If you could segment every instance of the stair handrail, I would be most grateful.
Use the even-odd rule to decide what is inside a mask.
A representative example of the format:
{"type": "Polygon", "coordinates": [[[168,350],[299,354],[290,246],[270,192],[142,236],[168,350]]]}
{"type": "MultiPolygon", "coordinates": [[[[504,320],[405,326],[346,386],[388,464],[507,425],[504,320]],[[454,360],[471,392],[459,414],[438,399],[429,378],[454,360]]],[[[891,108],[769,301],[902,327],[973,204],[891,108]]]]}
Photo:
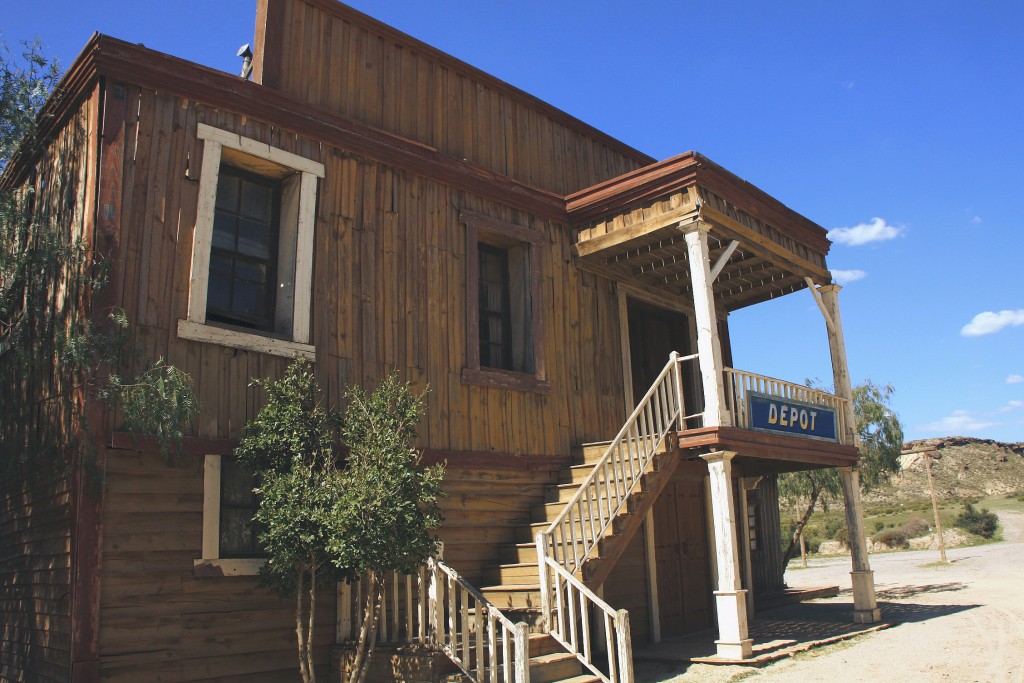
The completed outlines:
{"type": "MultiPolygon", "coordinates": [[[[393,571],[385,584],[380,619],[374,636],[378,642],[414,642],[441,650],[473,683],[527,683],[529,679],[528,625],[524,623],[514,623],[486,598],[440,556],[429,558],[415,575],[405,576],[393,571]],[[405,619],[399,619],[403,608],[405,619]]],[[[354,628],[358,615],[361,583],[338,583],[339,605],[337,643],[354,640],[358,629],[354,628]]]]}
{"type": "Polygon", "coordinates": [[[682,388],[681,363],[699,358],[698,353],[682,357],[673,351],[668,361],[650,388],[634,409],[591,472],[553,522],[542,533],[544,540],[544,554],[553,558],[571,573],[575,572],[590,555],[638,485],[641,478],[674,425],[681,425],[692,416],[684,415],[685,403],[682,388]]]}
{"type": "Polygon", "coordinates": [[[430,558],[427,564],[431,577],[429,594],[432,629],[432,640],[466,676],[476,683],[503,681],[507,683],[528,683],[528,625],[522,622],[514,623],[453,568],[439,559],[430,558]],[[476,604],[471,607],[470,600],[476,604]]]}
{"type": "Polygon", "coordinates": [[[632,683],[633,677],[628,610],[615,611],[575,576],[635,490],[674,425],[680,428],[690,419],[702,414],[686,415],[682,381],[682,362],[700,359],[698,354],[682,356],[672,351],[667,363],[590,473],[554,521],[544,530],[537,533],[536,542],[542,615],[547,630],[585,666],[607,683],[632,683]],[[590,604],[602,613],[608,659],[607,675],[594,664],[594,650],[590,642],[589,620],[590,604]],[[576,532],[577,523],[580,530],[578,539],[576,532]]]}
{"type": "MultiPolygon", "coordinates": [[[[548,623],[548,632],[592,673],[606,683],[632,683],[633,677],[630,628],[628,610],[615,610],[551,557],[538,557],[542,577],[550,571],[554,579],[551,588],[558,606],[554,620],[548,623]],[[605,637],[606,669],[601,669],[595,664],[596,648],[591,637],[590,623],[591,605],[597,608],[597,614],[605,637]]],[[[538,543],[543,532],[538,532],[538,543]]]]}

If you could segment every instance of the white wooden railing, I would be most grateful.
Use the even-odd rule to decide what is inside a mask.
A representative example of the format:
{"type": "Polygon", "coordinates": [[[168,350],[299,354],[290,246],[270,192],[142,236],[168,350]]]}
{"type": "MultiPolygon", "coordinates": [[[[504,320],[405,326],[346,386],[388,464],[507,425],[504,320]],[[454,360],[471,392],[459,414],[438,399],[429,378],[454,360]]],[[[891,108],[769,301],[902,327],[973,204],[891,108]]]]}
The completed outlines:
{"type": "Polygon", "coordinates": [[[623,609],[616,611],[551,557],[543,557],[540,574],[549,576],[549,584],[541,588],[554,602],[553,610],[549,616],[548,629],[552,636],[580,661],[589,671],[607,683],[633,682],[630,626],[628,610],[623,609]],[[599,636],[603,635],[601,646],[593,641],[591,626],[591,605],[601,627],[593,632],[599,636]],[[605,656],[603,667],[598,666],[601,650],[605,656]]]}
{"type": "MultiPolygon", "coordinates": [[[[524,623],[513,623],[452,568],[439,559],[432,558],[414,575],[391,574],[386,578],[381,617],[376,635],[378,642],[415,642],[442,650],[470,680],[480,683],[528,683],[528,626],[524,623]]],[[[363,580],[352,584],[338,583],[338,621],[337,642],[342,643],[357,640],[363,607],[363,580]]]]}
{"type": "Polygon", "coordinates": [[[683,387],[683,363],[697,360],[697,355],[681,357],[674,351],[660,374],[569,502],[547,529],[537,534],[536,541],[543,617],[549,631],[590,670],[607,681],[632,681],[631,648],[627,613],[614,611],[574,576],[625,507],[670,432],[699,415],[686,415],[683,387]],[[594,664],[594,650],[590,642],[589,617],[590,608],[603,613],[609,663],[607,674],[594,664]]]}
{"type": "Polygon", "coordinates": [[[637,487],[669,432],[682,421],[697,415],[686,417],[682,387],[682,363],[698,359],[696,355],[681,357],[674,351],[652,386],[641,400],[588,476],[562,511],[542,534],[544,543],[537,548],[571,573],[575,572],[589,556],[637,487]]]}
{"type": "Polygon", "coordinates": [[[734,426],[745,429],[750,429],[750,422],[748,394],[754,392],[800,402],[823,406],[833,409],[836,415],[836,432],[840,444],[853,445],[853,433],[847,419],[846,399],[802,385],[731,368],[724,368],[724,387],[727,403],[734,415],[734,426]]]}

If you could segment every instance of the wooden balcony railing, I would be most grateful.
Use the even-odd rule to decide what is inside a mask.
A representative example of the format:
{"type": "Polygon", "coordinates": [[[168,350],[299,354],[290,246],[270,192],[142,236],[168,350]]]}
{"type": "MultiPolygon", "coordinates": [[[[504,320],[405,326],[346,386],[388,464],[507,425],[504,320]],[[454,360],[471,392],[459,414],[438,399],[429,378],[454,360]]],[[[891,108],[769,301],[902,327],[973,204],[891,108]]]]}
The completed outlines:
{"type": "Polygon", "coordinates": [[[834,411],[836,423],[836,438],[841,445],[854,445],[853,430],[847,419],[847,400],[829,393],[798,384],[748,372],[728,368],[724,368],[724,387],[726,404],[732,415],[733,426],[745,429],[752,429],[750,395],[755,393],[813,406],[819,405],[834,411]]]}

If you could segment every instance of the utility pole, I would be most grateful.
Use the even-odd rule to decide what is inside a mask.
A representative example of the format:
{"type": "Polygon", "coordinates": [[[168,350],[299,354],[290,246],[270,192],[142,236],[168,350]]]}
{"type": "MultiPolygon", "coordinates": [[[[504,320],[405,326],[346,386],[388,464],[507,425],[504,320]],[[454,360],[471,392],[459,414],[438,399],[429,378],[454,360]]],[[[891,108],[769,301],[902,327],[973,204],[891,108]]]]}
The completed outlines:
{"type": "Polygon", "coordinates": [[[942,563],[948,563],[945,551],[943,535],[939,513],[939,509],[935,493],[933,479],[932,466],[933,454],[936,451],[928,451],[921,454],[925,457],[931,501],[932,502],[935,525],[941,559],[942,563]]]}

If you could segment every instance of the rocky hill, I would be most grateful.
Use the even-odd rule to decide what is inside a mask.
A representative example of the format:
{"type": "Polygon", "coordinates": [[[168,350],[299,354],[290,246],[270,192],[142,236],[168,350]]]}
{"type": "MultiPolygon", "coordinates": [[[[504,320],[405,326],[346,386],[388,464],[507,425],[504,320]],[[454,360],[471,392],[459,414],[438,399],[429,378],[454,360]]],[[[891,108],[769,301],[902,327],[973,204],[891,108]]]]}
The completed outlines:
{"type": "Polygon", "coordinates": [[[929,454],[933,460],[936,495],[941,499],[954,499],[1002,495],[1013,492],[1024,492],[1024,442],[1006,443],[985,439],[954,436],[913,441],[905,444],[901,458],[902,472],[893,476],[889,484],[879,487],[865,495],[866,504],[889,504],[914,501],[929,497],[925,457],[929,454]]]}

